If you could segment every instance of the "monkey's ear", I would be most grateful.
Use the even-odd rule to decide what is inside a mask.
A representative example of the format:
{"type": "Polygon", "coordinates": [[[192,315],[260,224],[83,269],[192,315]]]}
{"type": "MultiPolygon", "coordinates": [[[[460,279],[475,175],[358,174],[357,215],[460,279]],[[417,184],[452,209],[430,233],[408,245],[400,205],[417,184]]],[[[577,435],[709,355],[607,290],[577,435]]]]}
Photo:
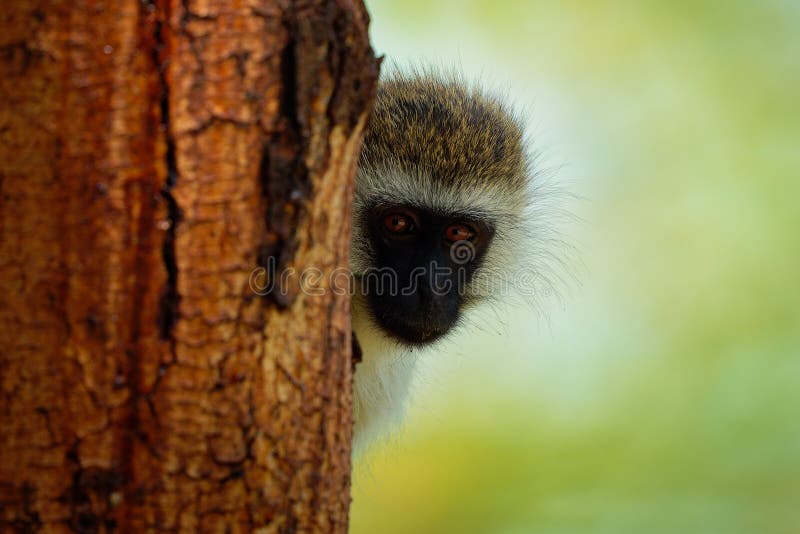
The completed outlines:
{"type": "Polygon", "coordinates": [[[356,365],[362,361],[363,353],[359,343],[355,332],[351,331],[351,355],[352,367],[354,373],[356,365]]]}

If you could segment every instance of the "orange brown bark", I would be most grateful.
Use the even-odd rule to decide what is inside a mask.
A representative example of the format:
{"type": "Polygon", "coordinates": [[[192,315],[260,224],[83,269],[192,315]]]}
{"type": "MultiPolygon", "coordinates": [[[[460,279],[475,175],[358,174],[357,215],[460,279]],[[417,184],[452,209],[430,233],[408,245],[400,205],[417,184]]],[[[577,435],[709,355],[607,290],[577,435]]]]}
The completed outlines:
{"type": "Polygon", "coordinates": [[[183,0],[53,1],[23,0],[6,5],[0,23],[0,308],[0,526],[4,531],[181,531],[346,532],[349,501],[349,448],[351,420],[349,299],[346,294],[327,290],[325,275],[347,264],[352,178],[365,119],[374,91],[377,66],[367,39],[368,18],[360,1],[183,0]],[[251,273],[261,265],[272,265],[270,274],[319,268],[323,294],[309,294],[293,283],[287,292],[258,297],[250,286],[251,273]]]}

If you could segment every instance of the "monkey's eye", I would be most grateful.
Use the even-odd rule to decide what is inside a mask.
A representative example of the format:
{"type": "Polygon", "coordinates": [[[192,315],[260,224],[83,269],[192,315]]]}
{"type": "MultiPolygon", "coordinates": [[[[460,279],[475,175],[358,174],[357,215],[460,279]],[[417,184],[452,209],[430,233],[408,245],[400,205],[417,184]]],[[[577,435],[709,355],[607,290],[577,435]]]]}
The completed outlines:
{"type": "Polygon", "coordinates": [[[402,212],[390,212],[384,216],[383,220],[384,228],[388,233],[398,235],[405,235],[413,233],[416,229],[416,224],[414,219],[410,214],[402,212]]]}
{"type": "Polygon", "coordinates": [[[477,233],[475,229],[468,225],[463,223],[450,224],[445,230],[444,235],[445,240],[452,243],[459,241],[471,241],[476,237],[477,233]]]}

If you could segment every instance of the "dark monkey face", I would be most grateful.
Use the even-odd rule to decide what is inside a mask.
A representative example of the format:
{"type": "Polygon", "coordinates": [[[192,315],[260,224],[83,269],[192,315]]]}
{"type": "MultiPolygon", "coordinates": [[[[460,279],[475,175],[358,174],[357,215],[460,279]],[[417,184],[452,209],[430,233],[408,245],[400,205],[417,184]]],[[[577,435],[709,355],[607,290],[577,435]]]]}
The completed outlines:
{"type": "Polygon", "coordinates": [[[372,317],[389,335],[402,342],[413,345],[429,343],[447,333],[459,320],[467,286],[478,268],[494,233],[494,228],[489,222],[460,214],[442,214],[411,206],[381,204],[375,206],[366,213],[365,225],[369,230],[375,268],[362,274],[360,288],[366,297],[372,317]]]}

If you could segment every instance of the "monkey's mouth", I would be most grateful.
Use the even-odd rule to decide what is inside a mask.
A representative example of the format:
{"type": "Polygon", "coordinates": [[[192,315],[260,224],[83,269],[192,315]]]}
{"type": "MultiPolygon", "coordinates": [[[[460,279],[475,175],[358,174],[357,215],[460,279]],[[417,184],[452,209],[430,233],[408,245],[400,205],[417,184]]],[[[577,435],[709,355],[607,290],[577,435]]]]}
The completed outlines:
{"type": "Polygon", "coordinates": [[[453,326],[453,322],[447,321],[447,324],[443,324],[439,321],[432,320],[402,319],[387,317],[383,317],[378,320],[379,324],[389,335],[402,343],[414,346],[425,345],[432,343],[447,334],[453,326]]]}
{"type": "Polygon", "coordinates": [[[385,295],[378,293],[368,294],[368,306],[374,323],[388,336],[403,344],[414,346],[430,344],[449,333],[459,320],[461,300],[459,295],[453,292],[439,295],[413,294],[407,295],[402,293],[395,295],[385,295]]]}

